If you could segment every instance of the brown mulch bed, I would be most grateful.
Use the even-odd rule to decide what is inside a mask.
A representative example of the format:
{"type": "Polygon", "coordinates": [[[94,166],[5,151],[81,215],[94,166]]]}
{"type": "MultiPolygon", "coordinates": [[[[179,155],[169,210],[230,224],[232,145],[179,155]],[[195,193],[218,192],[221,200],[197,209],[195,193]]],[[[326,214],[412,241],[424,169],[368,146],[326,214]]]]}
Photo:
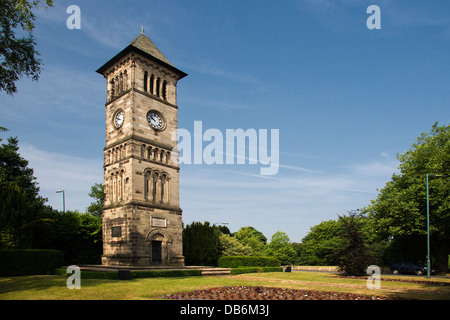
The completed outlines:
{"type": "Polygon", "coordinates": [[[325,291],[303,290],[269,287],[255,286],[233,286],[231,287],[223,287],[168,294],[163,296],[164,299],[187,300],[389,300],[389,298],[377,296],[356,294],[337,292],[325,291]]]}

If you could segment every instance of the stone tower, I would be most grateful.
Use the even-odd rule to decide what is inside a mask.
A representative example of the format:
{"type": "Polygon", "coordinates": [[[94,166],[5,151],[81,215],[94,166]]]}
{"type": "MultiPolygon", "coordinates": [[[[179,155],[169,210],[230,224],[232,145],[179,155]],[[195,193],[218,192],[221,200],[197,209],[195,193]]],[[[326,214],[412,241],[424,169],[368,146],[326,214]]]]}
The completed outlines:
{"type": "Polygon", "coordinates": [[[172,65],[147,36],[142,32],[132,43],[97,70],[107,80],[106,117],[106,144],[104,150],[104,181],[105,201],[103,209],[103,248],[102,265],[148,266],[153,265],[184,265],[184,258],[182,254],[182,211],[179,205],[179,167],[174,152],[176,145],[177,113],[177,81],[188,75],[172,65]]]}

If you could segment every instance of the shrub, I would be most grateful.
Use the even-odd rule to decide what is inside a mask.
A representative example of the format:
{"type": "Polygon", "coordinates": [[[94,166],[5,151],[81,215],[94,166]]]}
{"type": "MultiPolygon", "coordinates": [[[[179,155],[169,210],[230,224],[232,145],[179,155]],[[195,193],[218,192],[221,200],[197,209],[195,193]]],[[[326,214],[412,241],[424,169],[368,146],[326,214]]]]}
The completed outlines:
{"type": "MultiPolygon", "coordinates": [[[[162,277],[176,277],[199,276],[203,275],[201,270],[151,270],[137,271],[131,270],[131,278],[134,279],[139,278],[162,277]]],[[[117,280],[119,279],[118,272],[112,271],[93,271],[81,270],[81,279],[104,279],[117,280]]],[[[69,276],[67,273],[67,269],[63,268],[58,268],[54,271],[56,275],[60,275],[65,277],[69,276]]]]}
{"type": "MultiPolygon", "coordinates": [[[[91,271],[81,270],[81,279],[102,279],[117,280],[119,279],[118,274],[118,272],[110,271],[91,271]]],[[[55,271],[55,275],[59,275],[65,277],[67,277],[71,275],[67,273],[67,268],[56,268],[55,271]]]]}
{"type": "Polygon", "coordinates": [[[337,260],[338,264],[338,270],[348,276],[361,276],[366,274],[366,270],[369,265],[378,264],[379,260],[374,254],[372,249],[367,246],[355,218],[355,214],[348,217],[339,216],[339,220],[343,222],[343,228],[339,234],[343,241],[341,249],[333,254],[331,256],[337,260]]]}
{"type": "Polygon", "coordinates": [[[224,268],[252,267],[279,267],[280,263],[278,259],[270,257],[266,257],[244,256],[225,256],[218,259],[218,266],[224,268]]]}
{"type": "Polygon", "coordinates": [[[280,267],[241,267],[239,268],[235,268],[231,269],[230,273],[233,275],[248,273],[255,273],[274,272],[282,272],[284,268],[280,267]]]}
{"type": "Polygon", "coordinates": [[[156,270],[154,271],[132,271],[131,274],[132,278],[138,278],[159,277],[178,277],[197,276],[201,276],[202,274],[202,270],[156,270]]]}
{"type": "Polygon", "coordinates": [[[63,262],[63,256],[62,252],[55,250],[17,249],[19,250],[0,250],[0,276],[12,276],[29,275],[52,274],[54,273],[55,268],[60,267],[63,262]]]}

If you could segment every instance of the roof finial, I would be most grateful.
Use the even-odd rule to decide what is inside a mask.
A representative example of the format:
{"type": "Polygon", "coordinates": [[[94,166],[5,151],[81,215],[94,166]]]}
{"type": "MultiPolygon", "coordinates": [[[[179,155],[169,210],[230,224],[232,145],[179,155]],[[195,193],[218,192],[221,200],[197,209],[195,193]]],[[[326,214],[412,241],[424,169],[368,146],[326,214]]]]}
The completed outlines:
{"type": "Polygon", "coordinates": [[[144,34],[144,26],[141,26],[141,34],[144,34]]]}

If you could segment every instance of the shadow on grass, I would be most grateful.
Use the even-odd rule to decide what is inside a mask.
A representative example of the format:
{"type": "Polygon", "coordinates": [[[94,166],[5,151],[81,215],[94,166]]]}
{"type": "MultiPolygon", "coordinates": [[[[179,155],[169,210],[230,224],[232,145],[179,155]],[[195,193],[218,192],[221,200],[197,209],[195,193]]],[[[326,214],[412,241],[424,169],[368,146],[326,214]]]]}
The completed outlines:
{"type": "MultiPolygon", "coordinates": [[[[63,295],[67,294],[66,290],[70,292],[75,290],[69,290],[67,287],[67,281],[68,277],[56,275],[32,275],[28,276],[22,276],[6,277],[0,278],[0,299],[9,299],[9,294],[14,292],[14,296],[22,296],[26,299],[32,299],[39,298],[40,296],[39,292],[46,293],[53,292],[58,296],[57,292],[64,293],[63,295]]],[[[100,280],[96,279],[82,279],[82,286],[86,287],[93,287],[110,282],[120,281],[118,280],[108,280],[104,279],[100,280]]]]}
{"type": "Polygon", "coordinates": [[[384,294],[388,297],[392,299],[411,300],[450,300],[450,287],[437,286],[433,285],[421,285],[420,287],[412,288],[392,288],[392,292],[385,292],[384,294]]]}
{"type": "Polygon", "coordinates": [[[62,288],[66,287],[66,278],[61,276],[47,275],[32,275],[30,276],[20,276],[8,277],[0,278],[0,294],[11,292],[26,291],[32,290],[34,291],[47,290],[53,287],[57,287],[62,288]]]}

